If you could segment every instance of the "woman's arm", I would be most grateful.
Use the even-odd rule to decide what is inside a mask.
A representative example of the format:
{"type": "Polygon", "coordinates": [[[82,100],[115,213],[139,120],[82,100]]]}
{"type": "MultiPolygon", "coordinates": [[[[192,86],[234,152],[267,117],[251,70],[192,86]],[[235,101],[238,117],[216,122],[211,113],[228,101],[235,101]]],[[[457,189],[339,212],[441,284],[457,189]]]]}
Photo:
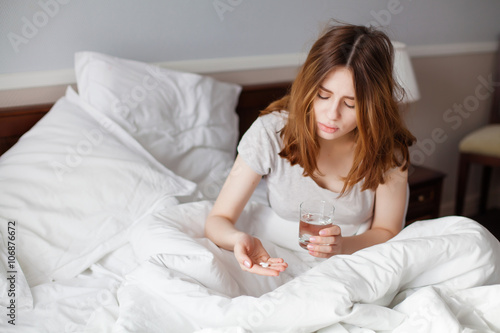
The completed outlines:
{"type": "Polygon", "coordinates": [[[254,171],[238,156],[237,157],[234,164],[206,221],[205,228],[205,233],[207,237],[220,247],[228,250],[233,251],[236,241],[243,233],[235,228],[234,226],[245,206],[262,177],[254,171]]]}
{"type": "Polygon", "coordinates": [[[402,171],[399,169],[393,169],[387,176],[385,183],[378,186],[376,191],[375,198],[374,216],[371,228],[362,234],[348,237],[342,237],[340,228],[336,226],[322,230],[326,234],[320,237],[316,237],[310,242],[326,244],[334,244],[330,246],[312,245],[309,249],[309,253],[314,256],[321,257],[329,257],[336,254],[351,254],[361,249],[387,241],[399,233],[402,229],[407,197],[407,171],[402,171]]]}
{"type": "Polygon", "coordinates": [[[235,224],[244,208],[262,177],[254,171],[238,156],[228,177],[212,209],[207,218],[205,226],[205,233],[208,238],[220,247],[234,252],[235,256],[243,270],[258,274],[275,276],[286,269],[287,265],[281,258],[271,258],[258,239],[254,237],[236,229],[235,224]],[[258,265],[262,261],[270,266],[264,267],[258,265]]]}
{"type": "Polygon", "coordinates": [[[344,244],[343,253],[351,254],[363,248],[384,242],[395,236],[402,230],[405,210],[407,197],[407,171],[402,171],[399,169],[393,169],[388,175],[385,184],[380,184],[376,190],[373,222],[371,228],[364,233],[360,235],[344,238],[344,244]]]}

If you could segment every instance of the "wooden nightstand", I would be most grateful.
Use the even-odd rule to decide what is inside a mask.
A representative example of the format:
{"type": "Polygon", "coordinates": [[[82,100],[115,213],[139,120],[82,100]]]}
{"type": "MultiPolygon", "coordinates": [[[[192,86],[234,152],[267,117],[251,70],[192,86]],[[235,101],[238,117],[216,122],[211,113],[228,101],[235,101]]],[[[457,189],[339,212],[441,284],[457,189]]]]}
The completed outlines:
{"type": "Polygon", "coordinates": [[[406,219],[406,225],[418,220],[437,218],[439,216],[441,197],[443,181],[445,174],[439,171],[419,166],[412,166],[409,171],[409,181],[410,193],[409,204],[406,219]]]}

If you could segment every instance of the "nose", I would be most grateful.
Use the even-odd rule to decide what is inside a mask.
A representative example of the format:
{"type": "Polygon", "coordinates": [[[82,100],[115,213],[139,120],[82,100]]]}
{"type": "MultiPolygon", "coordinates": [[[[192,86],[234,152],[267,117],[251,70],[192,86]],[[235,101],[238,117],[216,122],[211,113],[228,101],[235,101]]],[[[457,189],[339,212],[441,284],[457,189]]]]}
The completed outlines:
{"type": "Polygon", "coordinates": [[[338,100],[333,100],[331,105],[330,105],[328,109],[327,116],[330,120],[336,120],[340,118],[340,101],[338,100]]]}

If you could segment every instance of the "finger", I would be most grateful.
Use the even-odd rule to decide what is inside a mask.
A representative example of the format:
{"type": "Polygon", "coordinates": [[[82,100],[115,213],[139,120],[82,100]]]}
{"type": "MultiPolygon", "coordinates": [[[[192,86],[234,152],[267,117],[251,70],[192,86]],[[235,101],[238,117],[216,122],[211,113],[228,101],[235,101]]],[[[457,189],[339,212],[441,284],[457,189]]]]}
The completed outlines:
{"type": "Polygon", "coordinates": [[[268,267],[260,265],[264,268],[266,268],[276,270],[281,272],[285,270],[288,266],[288,264],[284,262],[280,263],[275,263],[269,262],[271,263],[267,263],[265,264],[269,266],[266,266],[268,267]]]}
{"type": "Polygon", "coordinates": [[[266,263],[268,262],[270,258],[268,254],[266,253],[264,254],[263,254],[257,257],[255,257],[253,258],[257,261],[255,262],[262,263],[266,263]]]}
{"type": "Polygon", "coordinates": [[[260,261],[259,264],[261,267],[266,268],[272,269],[280,271],[284,271],[288,266],[288,264],[281,258],[269,258],[265,261],[260,261]]]}
{"type": "Polygon", "coordinates": [[[260,265],[255,264],[250,268],[240,263],[240,267],[242,270],[261,275],[272,276],[278,276],[280,272],[283,272],[288,266],[288,264],[284,263],[273,263],[267,264],[270,266],[264,267],[260,265]]]}
{"type": "Polygon", "coordinates": [[[242,266],[248,269],[252,268],[254,266],[252,261],[248,256],[244,255],[245,256],[237,257],[237,259],[238,263],[242,266]]]}
{"type": "Polygon", "coordinates": [[[242,270],[249,270],[253,267],[254,267],[253,263],[251,261],[247,260],[242,261],[238,260],[239,265],[242,270]]]}
{"type": "Polygon", "coordinates": [[[331,253],[333,252],[333,248],[331,246],[325,245],[318,245],[308,244],[307,249],[310,251],[321,253],[331,253]]]}
{"type": "Polygon", "coordinates": [[[333,236],[327,237],[314,236],[309,238],[309,242],[311,243],[318,244],[323,244],[334,245],[336,241],[336,237],[333,236]]]}
{"type": "Polygon", "coordinates": [[[246,268],[249,269],[253,266],[252,260],[251,260],[243,249],[235,246],[234,250],[234,254],[237,260],[240,265],[241,266],[246,268]]]}
{"type": "Polygon", "coordinates": [[[333,225],[333,226],[321,229],[319,233],[320,236],[334,236],[341,235],[341,228],[337,225],[333,225]]]}
{"type": "Polygon", "coordinates": [[[338,248],[334,245],[320,245],[308,244],[307,249],[310,251],[317,253],[323,253],[331,255],[336,254],[337,254],[338,250],[338,248]]]}
{"type": "Polygon", "coordinates": [[[282,258],[270,258],[266,261],[269,263],[283,263],[284,261],[284,259],[282,258]]]}
{"type": "Polygon", "coordinates": [[[247,269],[249,272],[261,275],[268,276],[278,276],[280,272],[279,270],[276,270],[269,267],[267,268],[262,267],[259,265],[254,265],[251,269],[247,269]]]}
{"type": "Polygon", "coordinates": [[[309,250],[309,254],[315,257],[322,258],[329,258],[335,254],[329,253],[325,253],[313,251],[309,250]]]}

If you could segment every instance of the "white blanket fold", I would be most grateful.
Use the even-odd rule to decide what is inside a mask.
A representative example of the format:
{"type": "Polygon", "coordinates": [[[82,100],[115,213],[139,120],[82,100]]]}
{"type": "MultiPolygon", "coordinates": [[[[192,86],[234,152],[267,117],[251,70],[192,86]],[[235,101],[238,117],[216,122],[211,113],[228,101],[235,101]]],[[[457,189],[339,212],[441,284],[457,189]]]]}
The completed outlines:
{"type": "MultiPolygon", "coordinates": [[[[138,225],[134,233],[132,243],[138,255],[147,260],[137,269],[126,277],[126,281],[119,290],[120,314],[114,330],[118,332],[164,331],[189,332],[210,328],[225,332],[233,331],[292,332],[334,331],[340,327],[347,331],[354,327],[378,331],[383,330],[397,332],[399,326],[405,332],[418,332],[418,325],[413,325],[418,318],[425,300],[442,299],[442,306],[435,308],[448,315],[435,317],[432,325],[439,327],[451,319],[459,332],[465,329],[464,325],[478,325],[485,331],[500,328],[500,324],[488,314],[496,309],[483,307],[480,312],[472,301],[465,313],[460,313],[460,293],[488,285],[500,284],[500,244],[484,227],[467,218],[453,216],[414,223],[388,242],[359,251],[352,255],[339,255],[326,260],[316,260],[300,249],[295,251],[298,225],[281,219],[266,206],[251,204],[246,208],[241,218],[248,231],[261,238],[271,255],[283,257],[290,267],[277,278],[263,277],[241,271],[232,253],[218,248],[203,236],[204,220],[211,207],[210,202],[198,202],[173,207],[138,225]],[[291,241],[289,249],[275,244],[291,241]]],[[[498,300],[500,289],[492,285],[493,298],[498,300]]],[[[468,295],[469,302],[475,298],[468,295]]]]}

